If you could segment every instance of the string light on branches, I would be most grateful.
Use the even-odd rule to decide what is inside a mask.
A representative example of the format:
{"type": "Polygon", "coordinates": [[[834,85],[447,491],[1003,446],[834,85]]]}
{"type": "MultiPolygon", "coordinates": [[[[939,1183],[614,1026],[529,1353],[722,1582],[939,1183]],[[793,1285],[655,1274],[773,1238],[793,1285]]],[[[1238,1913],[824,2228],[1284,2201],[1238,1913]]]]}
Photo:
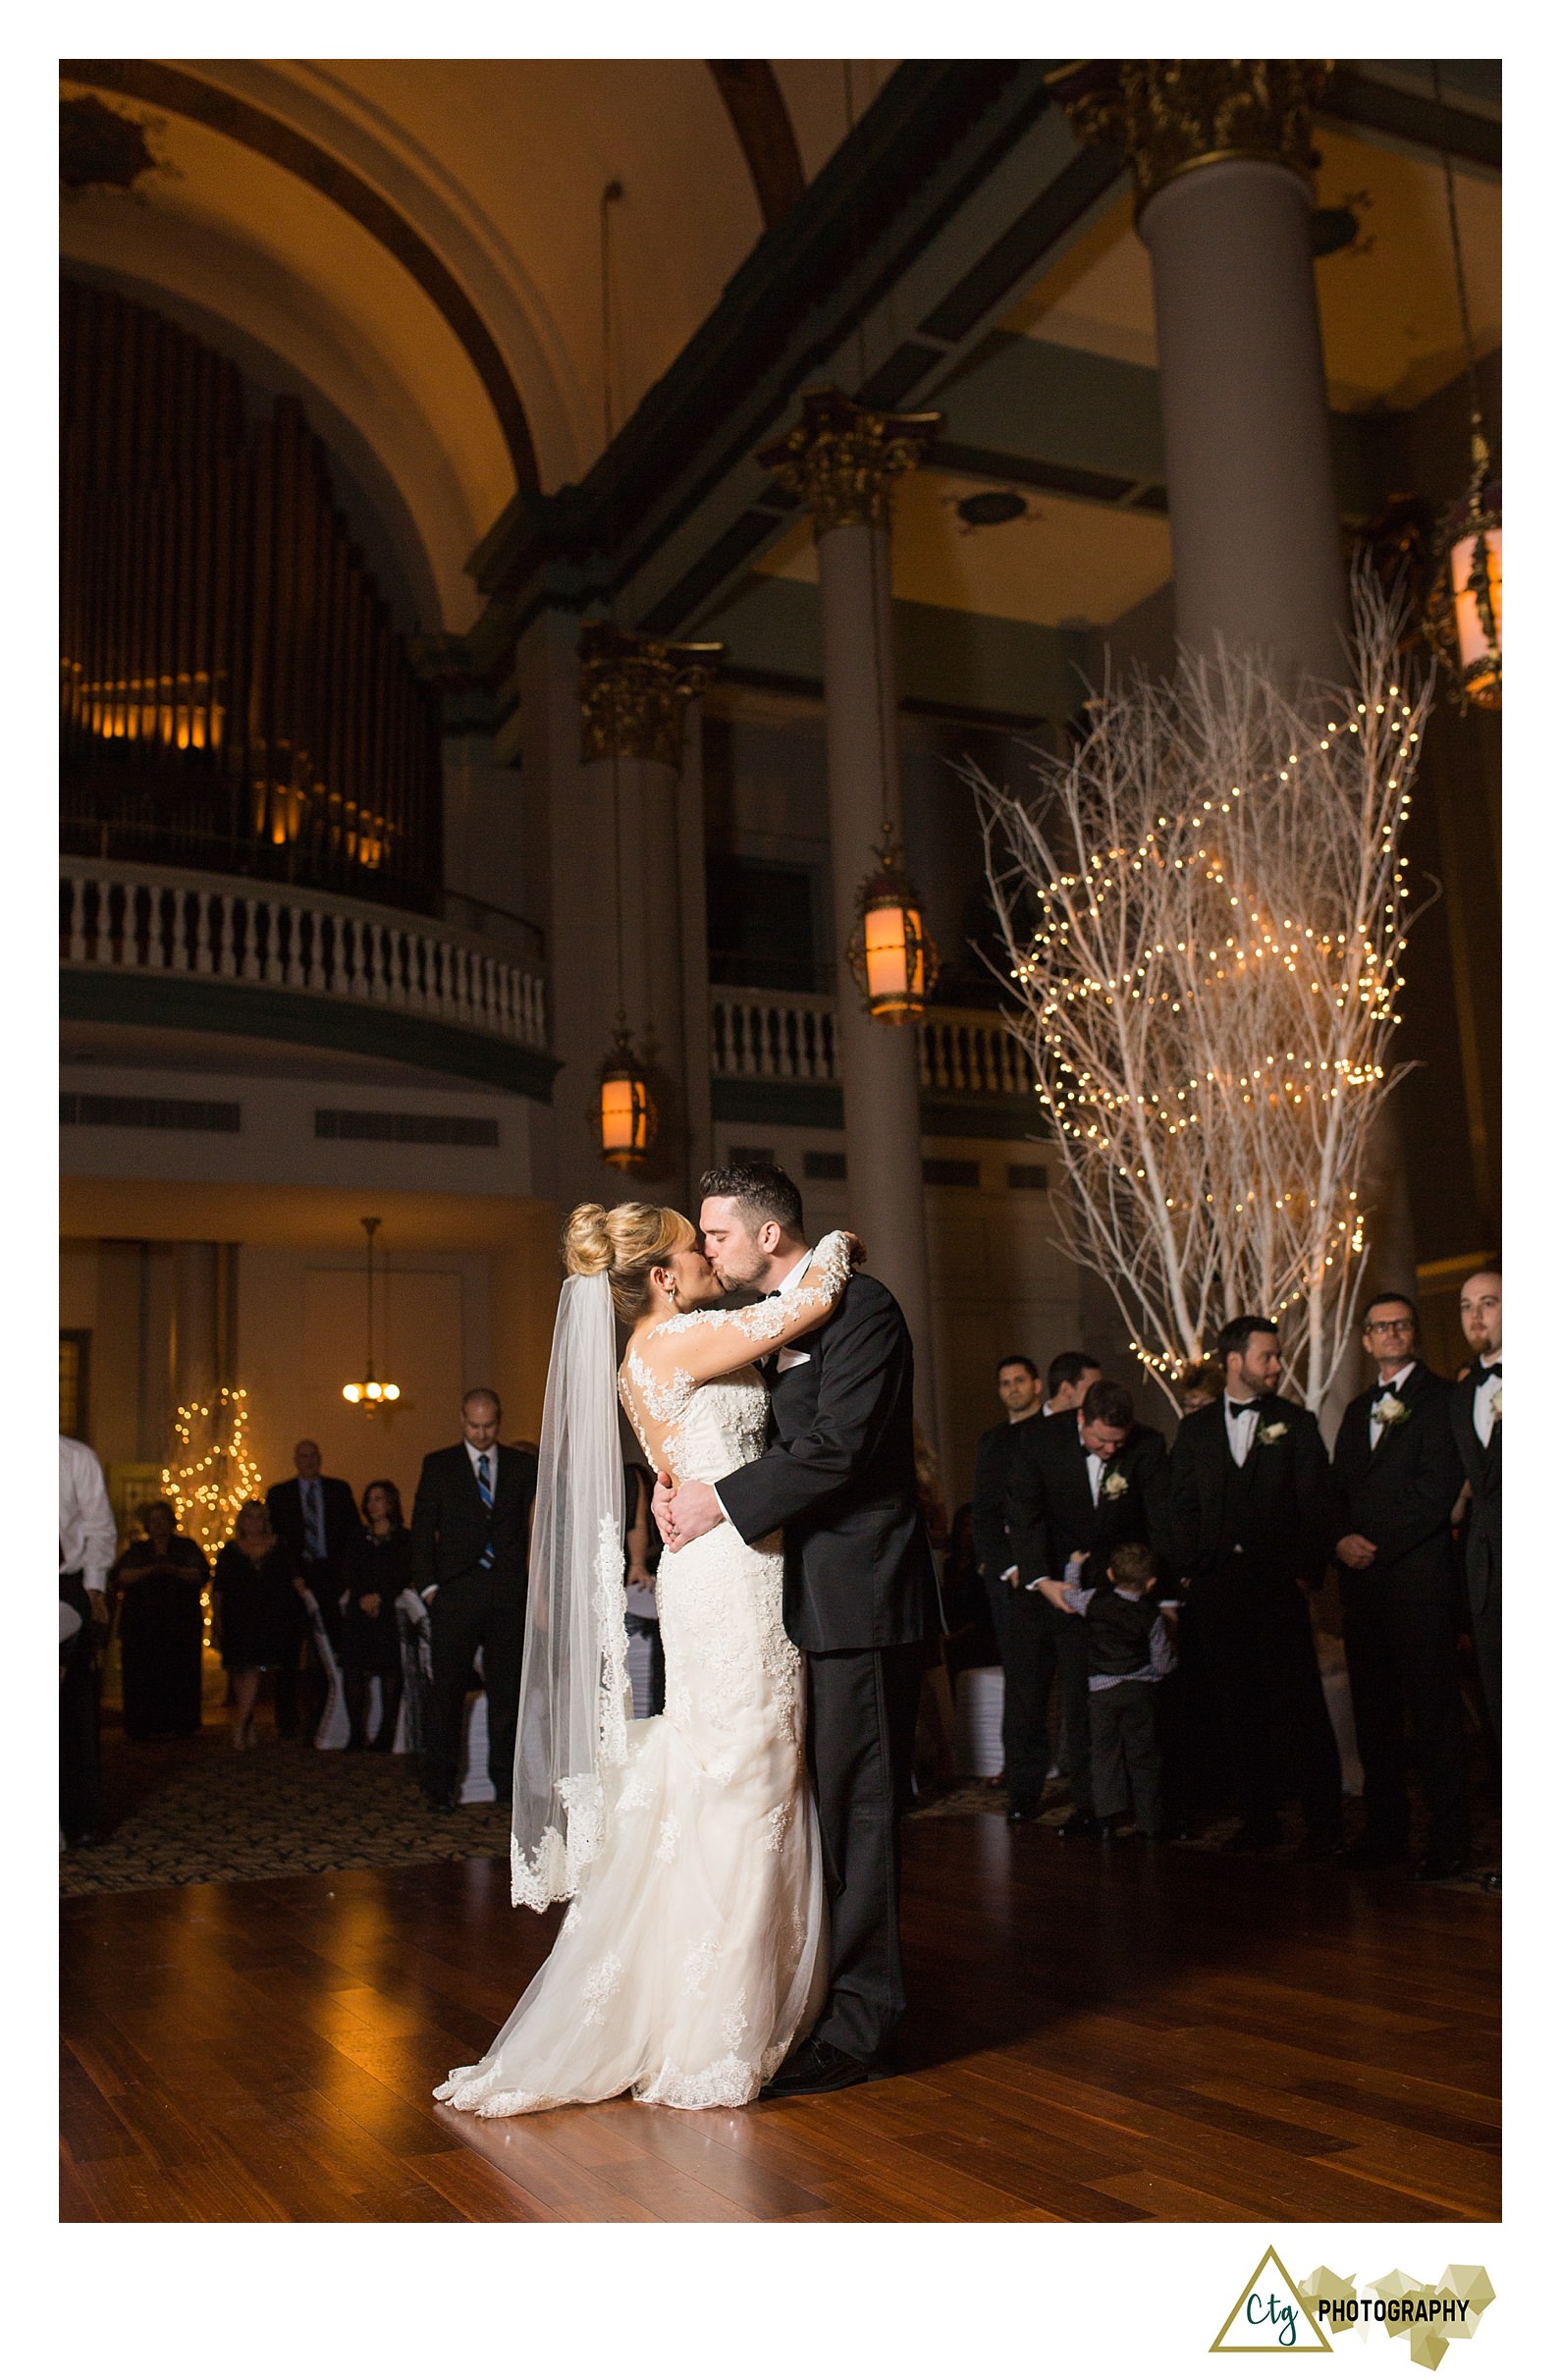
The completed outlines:
{"type": "MultiPolygon", "coordinates": [[[[218,1552],[229,1540],[241,1506],[261,1496],[262,1476],[247,1448],[249,1417],[245,1390],[222,1385],[209,1403],[194,1401],[178,1406],[173,1425],[174,1454],[161,1470],[161,1493],[173,1507],[179,1529],[195,1538],[213,1566],[218,1552]]],[[[211,1644],[211,1601],[209,1589],[202,1591],[203,1644],[211,1644]]]]}
{"type": "Polygon", "coordinates": [[[1060,1224],[1070,1253],[1108,1281],[1141,1363],[1174,1405],[1173,1381],[1235,1310],[1285,1318],[1288,1385],[1316,1407],[1349,1349],[1367,1241],[1359,1182],[1366,1137],[1396,1076],[1389,1062],[1413,910],[1402,849],[1429,687],[1404,681],[1405,604],[1363,569],[1354,574],[1353,685],[1309,719],[1251,658],[1184,659],[1174,681],[1116,680],[1090,706],[1084,737],[1067,759],[1036,758],[1034,793],[1001,792],[972,770],[1016,1012],[1010,1023],[1031,1056],[1041,1109],[1059,1145],[1069,1191],[1060,1224]]]}

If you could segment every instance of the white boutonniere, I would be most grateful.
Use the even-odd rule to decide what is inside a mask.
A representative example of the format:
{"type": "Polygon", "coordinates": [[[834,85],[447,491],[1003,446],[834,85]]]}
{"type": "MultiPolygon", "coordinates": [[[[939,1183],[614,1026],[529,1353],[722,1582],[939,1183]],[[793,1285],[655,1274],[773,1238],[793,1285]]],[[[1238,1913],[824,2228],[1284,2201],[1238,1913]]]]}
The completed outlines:
{"type": "Polygon", "coordinates": [[[1274,1421],[1260,1429],[1257,1434],[1259,1442],[1265,1445],[1276,1444],[1288,1433],[1289,1425],[1282,1421],[1274,1421]]]}
{"type": "Polygon", "coordinates": [[[1390,1394],[1373,1403],[1372,1416],[1386,1428],[1397,1426],[1409,1417],[1410,1407],[1396,1396],[1390,1394]]]}
{"type": "Polygon", "coordinates": [[[1492,1426],[1500,1421],[1502,1417],[1503,1399],[1503,1390],[1502,1385],[1499,1381],[1490,1404],[1490,1415],[1492,1426]]]}
{"type": "Polygon", "coordinates": [[[1129,1482],[1124,1474],[1114,1471],[1108,1471],[1103,1475],[1100,1491],[1102,1500],[1113,1500],[1128,1491],[1129,1482]]]}

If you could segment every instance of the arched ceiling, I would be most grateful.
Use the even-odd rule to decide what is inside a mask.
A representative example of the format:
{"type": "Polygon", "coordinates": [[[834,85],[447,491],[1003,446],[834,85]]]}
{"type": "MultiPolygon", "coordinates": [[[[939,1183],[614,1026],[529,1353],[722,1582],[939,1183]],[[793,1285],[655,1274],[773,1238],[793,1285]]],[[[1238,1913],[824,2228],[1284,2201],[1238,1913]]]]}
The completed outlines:
{"type": "Polygon", "coordinates": [[[400,574],[437,609],[424,627],[461,631],[479,607],[464,564],[520,486],[550,490],[580,477],[654,382],[668,369],[797,182],[813,177],[883,85],[891,62],[839,64],[797,62],[735,69],[727,88],[701,60],[72,61],[66,66],[65,94],[92,93],[141,126],[158,167],[134,189],[86,188],[64,206],[63,256],[155,303],[161,292],[188,321],[231,325],[237,342],[319,393],[324,414],[361,444],[357,482],[402,491],[390,532],[411,542],[400,574]],[[615,181],[623,194],[611,210],[613,340],[610,388],[603,385],[601,194],[615,181]]]}

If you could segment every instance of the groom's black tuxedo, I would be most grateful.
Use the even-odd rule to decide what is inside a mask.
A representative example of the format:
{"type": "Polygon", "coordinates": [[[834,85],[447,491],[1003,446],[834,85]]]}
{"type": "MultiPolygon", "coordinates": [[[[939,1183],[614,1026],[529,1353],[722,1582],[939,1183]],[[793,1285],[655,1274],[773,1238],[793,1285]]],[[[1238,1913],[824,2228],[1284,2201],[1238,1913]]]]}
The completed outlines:
{"type": "Polygon", "coordinates": [[[782,1527],[785,1534],[785,1627],[793,1643],[809,1653],[922,1643],[940,1629],[940,1605],[930,1542],[917,1506],[912,1408],[913,1361],[909,1332],[897,1304],[882,1282],[858,1272],[829,1319],[790,1350],[808,1359],[781,1367],[775,1356],[762,1366],[772,1396],[772,1442],[763,1457],[718,1484],[718,1493],[729,1518],[750,1544],[782,1527]]]}
{"type": "Polygon", "coordinates": [[[772,1393],[772,1442],[760,1458],[716,1484],[724,1510],[749,1544],[784,1531],[784,1626],[809,1657],[810,1749],[831,1904],[832,1970],[829,1999],[813,2038],[867,2063],[883,2051],[904,2009],[898,1930],[898,1820],[907,1798],[926,1640],[939,1632],[941,1615],[931,1549],[917,1504],[913,1433],[913,1353],[903,1315],[884,1283],[857,1272],[829,1321],[794,1344],[804,1363],[768,1360],[763,1369],[772,1393]]]}

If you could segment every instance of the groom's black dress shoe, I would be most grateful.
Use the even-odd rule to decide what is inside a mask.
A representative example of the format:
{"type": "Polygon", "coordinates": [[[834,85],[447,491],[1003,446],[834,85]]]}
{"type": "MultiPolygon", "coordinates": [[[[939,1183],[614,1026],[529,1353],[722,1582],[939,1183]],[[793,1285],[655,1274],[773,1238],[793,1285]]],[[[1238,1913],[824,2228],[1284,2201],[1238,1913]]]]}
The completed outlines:
{"type": "Polygon", "coordinates": [[[1032,1821],[1040,1817],[1042,1805],[1039,1797],[1010,1801],[1006,1812],[1007,1822],[1014,1824],[1032,1821]]]}
{"type": "Polygon", "coordinates": [[[848,2053],[811,2038],[792,2052],[771,2080],[760,2088],[761,2098],[780,2098],[839,2090],[876,2078],[874,2069],[848,2053]]]}
{"type": "Polygon", "coordinates": [[[1059,1839],[1066,1840],[1085,1838],[1095,1839],[1097,1832],[1097,1819],[1093,1813],[1076,1810],[1058,1825],[1056,1831],[1059,1839]]]}

